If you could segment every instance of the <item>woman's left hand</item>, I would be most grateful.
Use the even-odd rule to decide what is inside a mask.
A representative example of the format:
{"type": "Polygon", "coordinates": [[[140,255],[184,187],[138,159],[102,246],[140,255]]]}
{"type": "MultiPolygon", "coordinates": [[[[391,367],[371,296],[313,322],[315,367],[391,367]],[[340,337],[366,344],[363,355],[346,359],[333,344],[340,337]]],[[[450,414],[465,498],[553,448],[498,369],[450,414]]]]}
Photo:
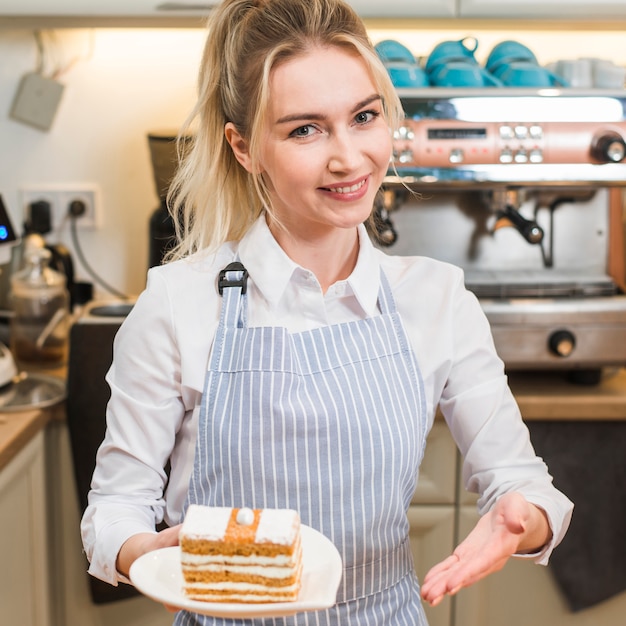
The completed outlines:
{"type": "Polygon", "coordinates": [[[516,553],[537,551],[549,541],[551,533],[547,518],[543,511],[529,502],[519,493],[513,492],[500,497],[492,510],[485,514],[466,538],[454,551],[452,555],[431,569],[423,580],[421,592],[422,598],[433,606],[439,604],[447,594],[452,595],[492,573],[501,569],[512,555],[516,553]]]}

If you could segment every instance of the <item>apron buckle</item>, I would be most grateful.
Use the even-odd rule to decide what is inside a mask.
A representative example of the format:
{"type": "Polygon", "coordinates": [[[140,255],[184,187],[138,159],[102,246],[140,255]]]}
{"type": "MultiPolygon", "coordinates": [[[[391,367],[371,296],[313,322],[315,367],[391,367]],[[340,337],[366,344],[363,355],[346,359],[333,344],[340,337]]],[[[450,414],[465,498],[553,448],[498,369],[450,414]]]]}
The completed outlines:
{"type": "Polygon", "coordinates": [[[220,271],[218,279],[218,290],[220,295],[223,295],[223,291],[225,287],[233,287],[240,286],[242,289],[241,293],[245,294],[246,292],[248,273],[244,265],[239,262],[232,262],[220,271]],[[229,280],[226,276],[226,272],[244,272],[239,280],[229,280]]]}

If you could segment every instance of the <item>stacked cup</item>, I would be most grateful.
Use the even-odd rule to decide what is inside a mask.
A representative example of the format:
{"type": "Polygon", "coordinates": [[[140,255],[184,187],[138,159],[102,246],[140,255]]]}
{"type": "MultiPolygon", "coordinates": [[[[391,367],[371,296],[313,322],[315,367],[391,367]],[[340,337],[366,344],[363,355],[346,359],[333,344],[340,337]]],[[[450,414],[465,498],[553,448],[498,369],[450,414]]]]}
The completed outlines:
{"type": "Polygon", "coordinates": [[[503,86],[501,81],[479,65],[475,58],[474,53],[478,46],[478,41],[470,36],[457,41],[445,41],[435,46],[427,60],[425,68],[430,82],[433,86],[446,87],[488,87],[503,86]]]}
{"type": "Polygon", "coordinates": [[[418,64],[412,52],[402,44],[394,40],[384,40],[375,45],[376,52],[385,66],[394,86],[400,88],[414,88],[425,87],[429,85],[428,79],[424,71],[418,64]]]}
{"type": "Polygon", "coordinates": [[[567,79],[571,87],[578,88],[587,88],[616,89],[620,90],[624,89],[626,78],[626,69],[607,59],[593,58],[580,58],[576,59],[565,59],[557,61],[554,65],[557,72],[567,79]]]}
{"type": "Polygon", "coordinates": [[[496,45],[489,55],[485,66],[488,71],[499,79],[505,86],[526,87],[543,87],[568,86],[568,82],[560,76],[541,66],[531,50],[519,42],[508,40],[496,45]]]}

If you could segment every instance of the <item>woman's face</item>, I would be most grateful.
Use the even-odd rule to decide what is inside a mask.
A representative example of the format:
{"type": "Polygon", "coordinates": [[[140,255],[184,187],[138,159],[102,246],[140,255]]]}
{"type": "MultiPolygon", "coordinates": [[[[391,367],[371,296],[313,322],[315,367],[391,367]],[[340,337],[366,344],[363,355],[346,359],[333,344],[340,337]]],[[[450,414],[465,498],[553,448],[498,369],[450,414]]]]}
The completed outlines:
{"type": "Polygon", "coordinates": [[[275,215],[292,235],[308,238],[326,234],[329,230],[352,228],[366,220],[371,212],[375,196],[389,165],[392,147],[389,129],[384,118],[381,98],[361,57],[338,47],[316,48],[305,54],[278,65],[271,74],[268,122],[261,143],[260,167],[270,192],[275,215]]]}

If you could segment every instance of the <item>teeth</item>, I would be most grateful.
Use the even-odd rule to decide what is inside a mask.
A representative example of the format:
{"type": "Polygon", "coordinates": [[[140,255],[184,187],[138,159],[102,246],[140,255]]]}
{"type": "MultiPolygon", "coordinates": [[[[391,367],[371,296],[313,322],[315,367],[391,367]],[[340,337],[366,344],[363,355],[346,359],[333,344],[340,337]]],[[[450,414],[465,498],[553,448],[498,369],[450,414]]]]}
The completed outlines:
{"type": "Polygon", "coordinates": [[[330,191],[336,193],[341,193],[341,194],[354,192],[361,188],[365,184],[364,180],[360,182],[351,186],[341,187],[337,187],[329,188],[330,191]]]}

